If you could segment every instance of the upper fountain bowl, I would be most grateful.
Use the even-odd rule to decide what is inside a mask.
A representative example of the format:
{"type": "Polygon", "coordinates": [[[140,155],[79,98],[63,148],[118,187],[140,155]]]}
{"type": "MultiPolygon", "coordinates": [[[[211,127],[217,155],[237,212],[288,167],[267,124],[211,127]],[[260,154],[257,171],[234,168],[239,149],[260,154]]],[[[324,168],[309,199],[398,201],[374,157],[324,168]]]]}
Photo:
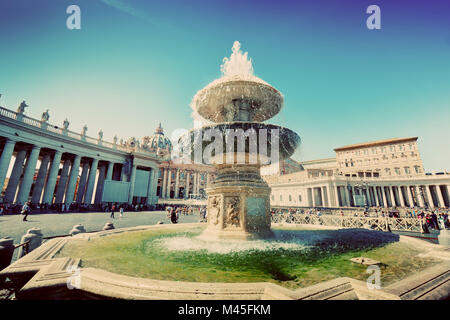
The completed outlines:
{"type": "Polygon", "coordinates": [[[251,75],[247,76],[235,75],[220,78],[212,82],[204,88],[197,92],[192,101],[191,107],[203,118],[217,123],[223,122],[242,121],[262,122],[271,118],[277,114],[281,109],[283,105],[283,96],[279,91],[258,77],[251,75]]]}

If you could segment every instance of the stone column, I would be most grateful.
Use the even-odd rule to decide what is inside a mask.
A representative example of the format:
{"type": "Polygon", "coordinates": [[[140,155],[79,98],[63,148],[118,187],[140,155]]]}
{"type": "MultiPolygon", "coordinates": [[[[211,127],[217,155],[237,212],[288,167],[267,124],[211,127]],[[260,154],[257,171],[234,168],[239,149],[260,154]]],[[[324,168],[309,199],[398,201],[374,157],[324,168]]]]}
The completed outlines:
{"type": "Polygon", "coordinates": [[[393,207],[397,206],[396,205],[395,196],[393,187],[388,187],[390,195],[391,195],[391,202],[393,207]]]}
{"type": "Polygon", "coordinates": [[[130,185],[128,201],[129,204],[132,204],[134,193],[135,183],[135,179],[136,175],[137,165],[133,165],[132,170],[130,177],[130,185]]]}
{"type": "Polygon", "coordinates": [[[157,194],[157,190],[159,177],[159,169],[157,166],[156,168],[152,168],[153,173],[154,171],[153,180],[154,178],[152,186],[153,191],[152,192],[152,196],[155,197],[155,201],[157,202],[158,198],[157,194]]]}
{"type": "Polygon", "coordinates": [[[114,164],[113,162],[109,162],[108,165],[107,171],[106,180],[112,180],[112,179],[114,164]]]}
{"type": "Polygon", "coordinates": [[[94,185],[97,172],[98,164],[98,159],[93,158],[90,168],[88,179],[84,201],[85,204],[91,204],[92,200],[93,194],[94,185]]]}
{"type": "Polygon", "coordinates": [[[209,173],[207,173],[207,180],[206,185],[208,189],[211,185],[211,174],[209,173]]]}
{"type": "Polygon", "coordinates": [[[334,193],[334,195],[335,207],[339,207],[340,206],[339,201],[339,196],[340,198],[339,191],[339,187],[335,185],[333,185],[334,193]]]}
{"type": "Polygon", "coordinates": [[[147,205],[149,205],[152,203],[152,199],[154,194],[153,191],[154,191],[153,188],[155,171],[153,168],[150,171],[148,183],[147,190],[147,205]]]}
{"type": "Polygon", "coordinates": [[[0,158],[0,192],[3,190],[4,184],[9,167],[10,163],[13,153],[16,142],[10,139],[7,139],[0,158]]]}
{"type": "Polygon", "coordinates": [[[412,193],[410,186],[406,186],[406,190],[410,206],[412,208],[414,207],[414,203],[412,193]]]}
{"type": "Polygon", "coordinates": [[[69,178],[69,180],[66,193],[65,200],[64,200],[66,204],[70,204],[74,202],[74,198],[76,185],[78,177],[81,159],[80,155],[75,155],[75,156],[70,173],[69,178]]]}
{"type": "Polygon", "coordinates": [[[434,208],[435,207],[432,197],[430,185],[426,186],[425,185],[425,190],[426,192],[429,205],[430,208],[434,208]]]}
{"type": "Polygon", "coordinates": [[[47,184],[46,184],[43,197],[42,202],[43,203],[51,204],[52,203],[55,187],[60,164],[62,155],[62,151],[56,150],[50,167],[49,174],[47,180],[47,184]]]}
{"type": "Polygon", "coordinates": [[[400,205],[403,207],[406,207],[406,203],[403,196],[402,186],[398,186],[397,189],[400,201],[400,205]]]}
{"type": "Polygon", "coordinates": [[[321,200],[321,206],[324,207],[325,207],[325,201],[326,203],[325,196],[325,191],[324,187],[319,187],[320,192],[319,192],[321,200]]]}
{"type": "Polygon", "coordinates": [[[420,191],[420,186],[414,186],[414,188],[416,195],[419,207],[423,207],[425,206],[424,203],[423,198],[420,191]]]}
{"type": "Polygon", "coordinates": [[[381,190],[383,198],[384,207],[389,207],[389,203],[387,201],[386,191],[383,185],[381,188],[381,190]]]}
{"type": "Polygon", "coordinates": [[[71,163],[70,164],[70,159],[66,159],[64,162],[61,172],[59,181],[56,190],[55,203],[59,204],[63,202],[63,198],[65,193],[68,176],[71,163]]]}
{"type": "Polygon", "coordinates": [[[188,199],[189,198],[190,184],[190,172],[188,171],[186,171],[185,176],[186,176],[185,193],[185,199],[188,199]]]}
{"type": "Polygon", "coordinates": [[[436,185],[435,187],[439,202],[439,207],[444,208],[445,206],[445,204],[443,196],[441,190],[440,185],[436,185]]]}
{"type": "Polygon", "coordinates": [[[171,183],[171,181],[172,173],[170,169],[166,170],[168,171],[167,177],[166,194],[166,198],[170,199],[171,183]]]}
{"type": "Polygon", "coordinates": [[[34,145],[26,163],[26,164],[22,181],[17,198],[16,202],[20,204],[24,204],[28,200],[30,191],[32,185],[36,167],[39,155],[41,148],[38,146],[34,145]]]}
{"type": "Polygon", "coordinates": [[[174,198],[177,199],[179,198],[179,184],[180,174],[180,170],[178,169],[177,168],[176,173],[175,187],[174,194],[174,198]]]}
{"type": "Polygon", "coordinates": [[[86,187],[86,183],[89,169],[89,164],[88,162],[84,162],[82,166],[82,171],[78,187],[76,201],[78,203],[82,203],[86,187]]]}
{"type": "Polygon", "coordinates": [[[99,174],[97,182],[97,186],[96,188],[94,202],[95,204],[99,204],[102,202],[103,192],[104,183],[105,179],[105,174],[106,168],[103,164],[99,169],[99,174]]]}
{"type": "Polygon", "coordinates": [[[195,196],[196,192],[196,177],[197,177],[195,172],[193,172],[192,175],[192,194],[194,194],[195,196]]]}
{"type": "Polygon", "coordinates": [[[5,192],[4,203],[13,203],[16,194],[17,188],[18,185],[22,174],[24,161],[26,157],[27,153],[27,150],[21,150],[16,153],[16,157],[15,161],[9,180],[7,187],[5,192]]]}
{"type": "Polygon", "coordinates": [[[31,203],[40,203],[43,189],[48,169],[48,167],[50,160],[50,154],[45,154],[42,159],[35,184],[33,190],[31,203]]]}
{"type": "Polygon", "coordinates": [[[328,185],[326,187],[325,185],[323,191],[325,198],[325,206],[327,207],[331,207],[331,202],[330,193],[328,185]]]}
{"type": "Polygon", "coordinates": [[[166,189],[167,173],[167,168],[163,168],[162,183],[161,198],[165,198],[166,196],[166,189]]]}
{"type": "Polygon", "coordinates": [[[121,174],[120,181],[127,182],[128,182],[127,179],[125,172],[125,167],[123,163],[122,165],[121,174]]]}

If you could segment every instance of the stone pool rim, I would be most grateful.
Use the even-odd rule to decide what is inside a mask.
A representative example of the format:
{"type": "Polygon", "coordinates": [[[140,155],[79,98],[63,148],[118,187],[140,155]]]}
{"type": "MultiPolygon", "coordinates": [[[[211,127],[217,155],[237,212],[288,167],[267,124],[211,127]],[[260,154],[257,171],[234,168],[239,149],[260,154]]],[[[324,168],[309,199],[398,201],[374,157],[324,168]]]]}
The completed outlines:
{"type": "MultiPolygon", "coordinates": [[[[84,233],[69,237],[51,239],[38,248],[1,271],[0,276],[8,276],[16,286],[16,299],[44,299],[48,300],[71,299],[116,299],[139,300],[276,300],[326,300],[330,299],[345,300],[349,299],[376,300],[450,299],[450,251],[445,247],[400,235],[400,241],[407,241],[426,250],[423,254],[432,257],[442,259],[442,263],[423,270],[410,277],[396,282],[379,290],[368,289],[365,282],[347,277],[340,277],[303,288],[289,289],[270,282],[222,283],[213,282],[209,283],[159,280],[122,275],[96,268],[78,268],[81,279],[80,289],[69,289],[67,283],[73,275],[66,270],[75,267],[79,267],[81,260],[75,257],[55,257],[66,244],[74,241],[87,240],[128,232],[164,229],[181,230],[189,227],[204,226],[200,223],[188,223],[177,225],[151,225],[109,230],[92,233],[84,233]]],[[[274,224],[274,226],[283,226],[283,224],[274,224]]]]}

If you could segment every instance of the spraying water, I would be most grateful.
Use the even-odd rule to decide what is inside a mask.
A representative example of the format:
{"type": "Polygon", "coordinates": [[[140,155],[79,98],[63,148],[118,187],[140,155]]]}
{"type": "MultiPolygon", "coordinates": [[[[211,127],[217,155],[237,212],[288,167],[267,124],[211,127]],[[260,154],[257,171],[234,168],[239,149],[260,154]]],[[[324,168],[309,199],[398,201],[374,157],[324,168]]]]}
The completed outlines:
{"type": "Polygon", "coordinates": [[[253,72],[252,59],[248,57],[248,52],[243,53],[240,49],[241,45],[239,41],[235,41],[232,48],[232,53],[230,58],[225,57],[223,60],[223,63],[220,68],[221,68],[222,76],[225,77],[241,76],[242,77],[253,77],[253,72]]]}

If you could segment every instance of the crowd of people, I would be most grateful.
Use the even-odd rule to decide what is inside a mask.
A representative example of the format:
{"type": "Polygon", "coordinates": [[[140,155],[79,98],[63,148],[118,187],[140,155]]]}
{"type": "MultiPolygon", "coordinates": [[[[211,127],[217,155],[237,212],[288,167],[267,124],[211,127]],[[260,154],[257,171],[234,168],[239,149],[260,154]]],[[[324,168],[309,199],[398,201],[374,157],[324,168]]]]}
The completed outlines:
{"type": "MultiPolygon", "coordinates": [[[[28,213],[59,213],[57,214],[66,213],[97,212],[110,212],[113,206],[124,211],[146,211],[163,210],[161,205],[157,205],[136,204],[120,203],[89,204],[81,204],[77,203],[65,204],[66,203],[47,205],[49,204],[34,204],[27,202],[26,204],[28,213]]],[[[0,204],[0,215],[23,214],[23,209],[24,205],[16,204],[0,204]]]]}
{"type": "Polygon", "coordinates": [[[207,211],[206,206],[168,206],[164,209],[167,211],[167,216],[171,221],[173,224],[178,223],[178,221],[181,215],[183,215],[187,216],[197,214],[200,216],[200,221],[202,222],[206,222],[207,220],[207,211]]]}

